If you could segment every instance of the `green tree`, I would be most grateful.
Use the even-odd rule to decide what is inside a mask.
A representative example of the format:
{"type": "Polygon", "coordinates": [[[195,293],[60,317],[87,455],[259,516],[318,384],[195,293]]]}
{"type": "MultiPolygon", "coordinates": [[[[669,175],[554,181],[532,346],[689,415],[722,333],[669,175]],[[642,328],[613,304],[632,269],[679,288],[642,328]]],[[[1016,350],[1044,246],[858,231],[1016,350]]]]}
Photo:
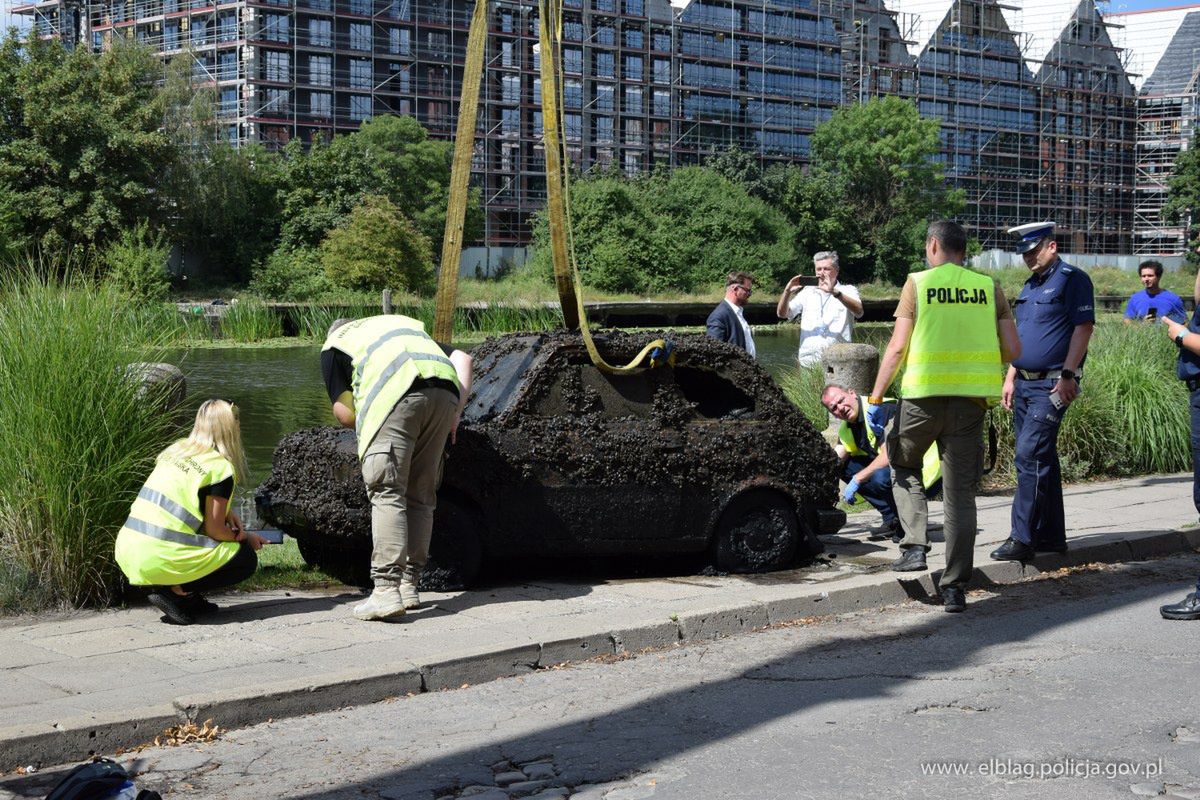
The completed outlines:
{"type": "MultiPolygon", "coordinates": [[[[604,291],[636,293],[686,291],[723,282],[728,271],[748,270],[763,284],[779,283],[797,267],[793,229],[782,213],[708,167],[688,167],[633,180],[606,173],[574,182],[571,192],[572,222],[576,254],[584,284],[604,291]]],[[[533,265],[544,274],[550,274],[548,222],[542,213],[535,221],[533,265]]]]}
{"type": "Polygon", "coordinates": [[[415,227],[387,197],[367,195],[350,213],[341,225],[330,231],[320,247],[321,260],[328,278],[338,287],[360,290],[378,290],[386,288],[421,293],[431,289],[434,277],[431,247],[428,238],[415,227]]]}
{"type": "Polygon", "coordinates": [[[7,230],[10,247],[36,247],[50,253],[95,253],[140,219],[158,223],[165,217],[158,182],[177,154],[163,128],[165,98],[157,87],[163,67],[148,48],[121,41],[100,55],[79,47],[68,52],[59,42],[31,37],[22,41],[11,31],[0,44],[0,224],[7,230]]]}
{"type": "Polygon", "coordinates": [[[1200,184],[1200,150],[1194,146],[1180,152],[1176,160],[1168,186],[1167,198],[1162,211],[1163,217],[1166,221],[1174,223],[1182,222],[1188,226],[1188,261],[1194,264],[1200,261],[1198,250],[1200,246],[1200,184]]]}
{"type": "MultiPolygon", "coordinates": [[[[453,144],[429,140],[427,131],[411,117],[382,116],[366,121],[356,133],[336,137],[330,142],[316,141],[306,153],[298,141],[290,143],[284,154],[282,246],[290,249],[317,245],[331,228],[335,227],[368,195],[386,196],[430,242],[434,253],[440,254],[444,231],[453,144]]],[[[483,216],[477,189],[472,191],[464,231],[465,242],[481,236],[483,216]]]]}
{"type": "Polygon", "coordinates": [[[941,167],[934,159],[940,149],[937,120],[922,120],[913,102],[894,97],[883,97],[840,108],[814,131],[812,139],[812,174],[840,195],[826,199],[829,206],[842,205],[837,214],[847,213],[854,224],[861,250],[846,260],[848,277],[859,279],[867,277],[899,283],[911,269],[921,265],[925,227],[932,218],[955,216],[964,206],[963,192],[946,188],[941,167]]]}

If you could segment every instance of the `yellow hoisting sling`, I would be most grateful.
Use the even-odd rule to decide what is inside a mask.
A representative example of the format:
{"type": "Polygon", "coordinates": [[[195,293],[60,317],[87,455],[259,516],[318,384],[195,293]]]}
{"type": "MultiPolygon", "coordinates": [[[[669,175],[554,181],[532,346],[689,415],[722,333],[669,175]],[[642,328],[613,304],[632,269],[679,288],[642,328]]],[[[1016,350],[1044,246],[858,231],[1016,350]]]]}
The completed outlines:
{"type": "MultiPolygon", "coordinates": [[[[644,369],[642,365],[647,359],[650,367],[674,362],[673,346],[661,339],[650,342],[625,366],[611,366],[601,356],[593,340],[582,301],[582,288],[574,252],[569,209],[569,186],[563,162],[560,73],[558,69],[562,29],[561,0],[539,0],[539,37],[544,146],[547,183],[547,214],[556,287],[565,325],[570,330],[579,329],[592,362],[598,369],[611,374],[627,374],[644,369]]],[[[433,339],[450,342],[453,331],[453,319],[470,169],[475,140],[476,118],[487,32],[486,0],[477,0],[470,29],[464,72],[445,234],[438,285],[433,339]]]]}

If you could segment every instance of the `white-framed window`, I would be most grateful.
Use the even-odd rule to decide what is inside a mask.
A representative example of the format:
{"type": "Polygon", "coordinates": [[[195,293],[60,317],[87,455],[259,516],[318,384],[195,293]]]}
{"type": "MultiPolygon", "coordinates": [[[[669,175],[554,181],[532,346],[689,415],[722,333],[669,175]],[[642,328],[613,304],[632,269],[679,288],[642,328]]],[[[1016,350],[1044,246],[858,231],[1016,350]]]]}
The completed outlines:
{"type": "Polygon", "coordinates": [[[372,102],[370,96],[350,95],[350,119],[357,121],[366,120],[372,116],[372,102]]]}
{"type": "Polygon", "coordinates": [[[309,19],[309,44],[316,46],[322,46],[327,47],[332,45],[332,21],[325,19],[314,19],[309,19]]]}
{"type": "Polygon", "coordinates": [[[371,28],[370,24],[362,23],[351,23],[349,26],[349,45],[351,49],[357,50],[368,51],[372,49],[372,43],[371,28]]]}
{"type": "Polygon", "coordinates": [[[308,60],[309,76],[309,83],[321,86],[330,86],[332,83],[332,57],[326,56],[311,55],[308,60]]]}
{"type": "Polygon", "coordinates": [[[371,88],[373,84],[372,76],[372,68],[371,61],[366,59],[350,59],[349,63],[350,69],[350,74],[349,85],[353,88],[371,88]]]}
{"type": "Polygon", "coordinates": [[[325,92],[314,92],[310,94],[309,104],[310,115],[327,118],[332,116],[332,94],[325,92]]]}
{"type": "Polygon", "coordinates": [[[400,28],[393,28],[389,30],[389,50],[391,54],[407,55],[411,55],[411,33],[408,29],[400,28]]]}
{"type": "Polygon", "coordinates": [[[269,41],[285,43],[290,42],[289,29],[289,17],[281,14],[268,14],[264,16],[263,33],[263,38],[269,41]]]}
{"type": "Polygon", "coordinates": [[[264,57],[265,68],[263,77],[267,80],[281,82],[287,82],[291,80],[291,68],[290,53],[284,52],[267,50],[264,57]]]}

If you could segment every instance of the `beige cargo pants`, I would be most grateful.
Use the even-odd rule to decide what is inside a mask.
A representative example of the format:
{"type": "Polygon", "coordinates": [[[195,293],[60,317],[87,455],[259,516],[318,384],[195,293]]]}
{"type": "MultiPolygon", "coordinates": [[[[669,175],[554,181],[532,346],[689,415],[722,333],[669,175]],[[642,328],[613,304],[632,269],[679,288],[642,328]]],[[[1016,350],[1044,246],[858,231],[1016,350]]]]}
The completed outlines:
{"type": "Polygon", "coordinates": [[[387,418],[362,459],[362,471],[372,509],[372,538],[371,576],[376,587],[399,583],[406,570],[420,571],[427,562],[445,444],[459,403],[453,392],[443,388],[425,388],[412,391],[400,400],[387,418]]]}

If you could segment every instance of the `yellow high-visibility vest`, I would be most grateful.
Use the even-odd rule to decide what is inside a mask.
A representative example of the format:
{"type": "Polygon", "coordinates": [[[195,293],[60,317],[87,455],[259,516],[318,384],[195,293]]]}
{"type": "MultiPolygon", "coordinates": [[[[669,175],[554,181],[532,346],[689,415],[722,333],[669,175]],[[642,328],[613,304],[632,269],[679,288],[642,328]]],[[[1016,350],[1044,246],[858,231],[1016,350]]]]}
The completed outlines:
{"type": "MultiPolygon", "coordinates": [[[[923,457],[922,470],[922,483],[925,488],[929,488],[941,477],[940,466],[940,455],[935,442],[926,452],[923,457]]],[[[872,455],[859,447],[849,422],[842,420],[838,430],[838,438],[850,456],[866,456],[872,455]]],[[[863,424],[868,442],[877,454],[880,447],[878,438],[870,425],[866,423],[866,413],[864,399],[859,395],[859,419],[863,424]]],[[[893,398],[883,397],[883,403],[895,402],[893,398]]]]}
{"type": "Polygon", "coordinates": [[[350,356],[353,368],[351,392],[355,406],[355,425],[360,459],[364,456],[387,417],[417,378],[450,380],[461,392],[461,387],[454,365],[435,341],[426,334],[422,322],[402,315],[381,315],[357,320],[337,329],[325,341],[322,351],[336,349],[350,356]]]}
{"type": "Polygon", "coordinates": [[[211,573],[234,558],[240,546],[238,542],[217,542],[203,533],[203,510],[200,505],[199,490],[235,476],[233,465],[217,451],[212,450],[195,456],[160,455],[157,464],[132,504],[129,516],[116,537],[115,560],[133,585],[169,586],[188,583],[211,573]]]}
{"type": "Polygon", "coordinates": [[[902,397],[909,398],[944,396],[980,397],[995,400],[1000,396],[1002,384],[1000,347],[997,329],[995,286],[992,278],[972,272],[954,264],[945,264],[913,275],[916,297],[916,319],[906,358],[906,365],[901,387],[902,397]]]}

